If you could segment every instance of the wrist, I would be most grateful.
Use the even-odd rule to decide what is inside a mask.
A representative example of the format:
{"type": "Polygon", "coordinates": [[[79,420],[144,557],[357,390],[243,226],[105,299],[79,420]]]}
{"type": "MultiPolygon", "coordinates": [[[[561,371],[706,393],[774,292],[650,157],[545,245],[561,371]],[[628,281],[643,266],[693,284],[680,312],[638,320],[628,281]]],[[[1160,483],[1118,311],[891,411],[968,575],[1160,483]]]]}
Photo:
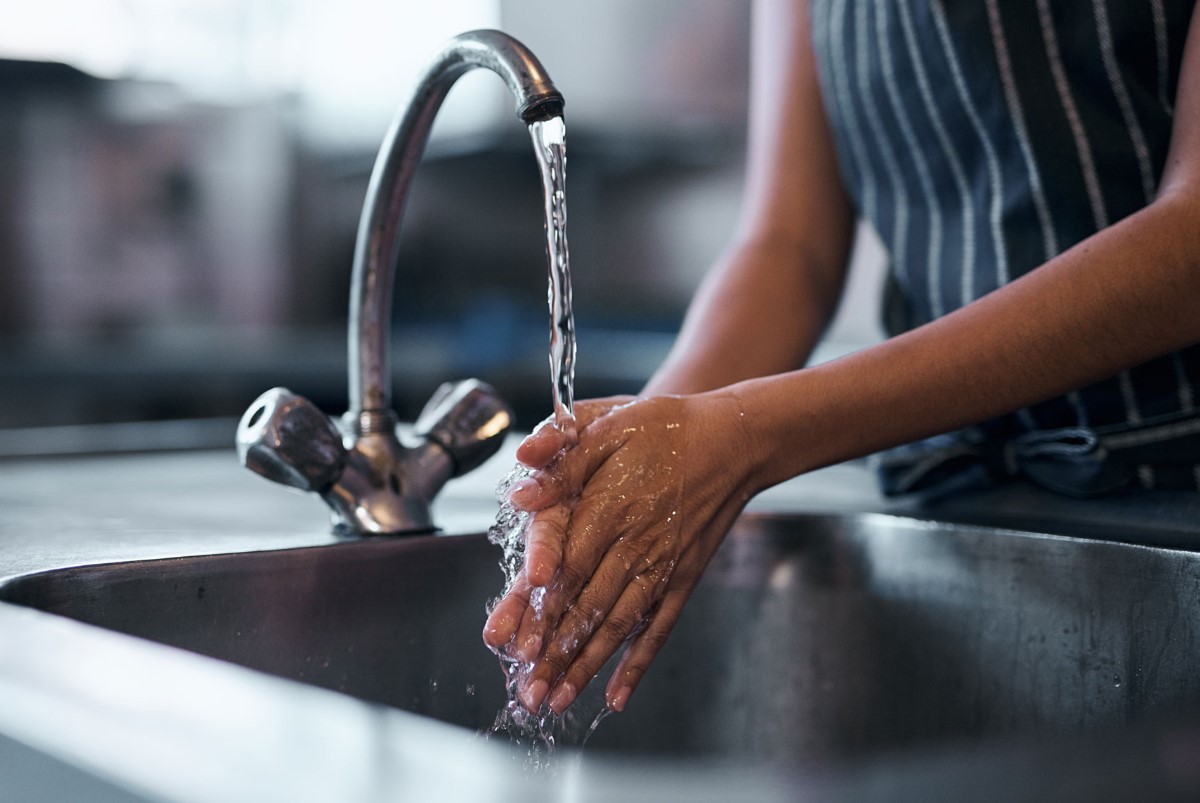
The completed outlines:
{"type": "Polygon", "coordinates": [[[739,422],[750,461],[749,480],[753,494],[808,472],[871,452],[870,446],[858,442],[865,431],[845,418],[849,405],[837,401],[830,383],[823,380],[823,370],[810,368],[785,374],[748,380],[729,387],[726,391],[736,400],[740,413],[739,422]]]}
{"type": "Polygon", "coordinates": [[[783,466],[787,455],[796,451],[793,438],[780,439],[775,435],[780,425],[773,422],[774,414],[764,404],[764,396],[770,389],[762,385],[766,380],[754,379],[714,390],[692,394],[690,398],[698,403],[703,423],[697,430],[712,440],[703,447],[722,456],[724,470],[743,501],[789,477],[782,474],[789,470],[783,466]]]}

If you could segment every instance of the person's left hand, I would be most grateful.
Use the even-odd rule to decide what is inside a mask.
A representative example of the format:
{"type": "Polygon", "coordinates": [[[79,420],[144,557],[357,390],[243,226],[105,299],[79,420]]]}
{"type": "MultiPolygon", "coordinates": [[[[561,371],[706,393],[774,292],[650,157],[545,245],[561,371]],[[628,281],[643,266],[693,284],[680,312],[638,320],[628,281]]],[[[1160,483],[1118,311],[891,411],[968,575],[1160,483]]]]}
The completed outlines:
{"type": "MultiPolygon", "coordinates": [[[[751,476],[754,459],[737,398],[725,391],[691,396],[646,398],[610,407],[578,425],[578,444],[562,452],[509,493],[513,505],[532,512],[541,525],[543,563],[530,579],[530,569],[494,608],[483,633],[486,642],[496,648],[508,648],[532,665],[519,690],[522,703],[533,712],[544,703],[560,714],[625,641],[633,637],[607,687],[607,706],[620,711],[661,647],[707,563],[752,493],[751,476]],[[546,589],[538,605],[529,604],[534,588],[546,589]]],[[[552,435],[536,434],[522,447],[529,457],[546,458],[552,435]]]]}

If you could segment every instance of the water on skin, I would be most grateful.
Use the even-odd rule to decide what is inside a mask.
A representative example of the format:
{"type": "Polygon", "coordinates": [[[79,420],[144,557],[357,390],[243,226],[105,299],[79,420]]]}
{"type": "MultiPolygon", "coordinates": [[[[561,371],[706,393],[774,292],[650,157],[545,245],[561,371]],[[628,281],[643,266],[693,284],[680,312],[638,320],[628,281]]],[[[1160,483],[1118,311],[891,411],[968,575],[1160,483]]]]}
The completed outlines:
{"type": "MultiPolygon", "coordinates": [[[[576,434],[573,407],[573,388],[576,347],[568,247],[566,235],[565,168],[565,126],[561,116],[530,124],[530,132],[543,183],[548,265],[548,301],[550,313],[550,361],[554,425],[573,442],[576,434]]],[[[513,757],[533,772],[553,771],[556,746],[562,744],[582,744],[591,736],[609,709],[602,706],[585,730],[578,702],[560,717],[545,707],[538,714],[527,711],[516,695],[532,667],[503,648],[495,650],[505,677],[507,699],[490,729],[484,732],[486,737],[506,736],[511,744],[513,757]]],[[[502,548],[501,565],[505,579],[501,597],[512,587],[523,565],[529,513],[515,509],[506,499],[512,484],[530,475],[530,470],[518,464],[496,487],[500,507],[495,524],[489,530],[488,539],[502,548]]],[[[539,613],[544,589],[535,589],[529,604],[539,613]]]]}
{"type": "MultiPolygon", "coordinates": [[[[518,692],[533,665],[513,655],[506,646],[494,650],[504,675],[506,688],[506,703],[498,712],[491,727],[482,733],[486,738],[507,737],[511,748],[510,755],[532,773],[556,772],[556,748],[561,745],[583,746],[609,711],[602,701],[594,702],[583,696],[559,717],[545,706],[537,713],[530,712],[519,701],[518,692]],[[599,710],[589,719],[585,711],[598,706],[599,710]]],[[[512,587],[522,567],[525,550],[525,530],[531,514],[516,509],[507,502],[508,491],[512,484],[530,475],[529,469],[519,465],[503,478],[496,489],[500,507],[495,524],[488,531],[489,540],[502,548],[501,565],[504,575],[504,594],[512,587]]],[[[529,602],[535,611],[540,611],[541,595],[535,589],[529,602]]],[[[488,613],[499,599],[490,604],[488,613]]]]}

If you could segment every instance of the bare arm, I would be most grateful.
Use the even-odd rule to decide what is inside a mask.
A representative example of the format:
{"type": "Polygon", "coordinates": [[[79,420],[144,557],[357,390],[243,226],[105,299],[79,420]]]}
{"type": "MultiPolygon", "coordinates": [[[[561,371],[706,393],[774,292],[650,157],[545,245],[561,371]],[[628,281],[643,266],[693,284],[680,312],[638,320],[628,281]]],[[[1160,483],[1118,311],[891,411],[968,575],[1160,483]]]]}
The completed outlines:
{"type": "Polygon", "coordinates": [[[1148,207],[1091,237],[1032,272],[953,313],[913,331],[830,364],[774,378],[746,382],[731,389],[743,401],[763,458],[755,485],[758,489],[817,467],[959,427],[1078,388],[1160,355],[1200,341],[1200,128],[1200,14],[1193,15],[1178,88],[1171,147],[1157,197],[1148,207]],[[792,448],[769,448],[787,442],[792,448]]]}
{"type": "MultiPolygon", "coordinates": [[[[678,396],[646,398],[602,415],[580,430],[580,446],[567,450],[513,498],[518,505],[532,511],[553,510],[566,498],[576,497],[569,521],[560,522],[561,561],[547,593],[544,615],[528,617],[541,645],[521,692],[524,703],[535,711],[546,699],[553,710],[562,711],[625,640],[635,633],[608,685],[608,705],[620,711],[668,635],[695,583],[746,501],[759,490],[812,469],[985,419],[1109,376],[1151,358],[1200,341],[1200,37],[1200,14],[1194,14],[1178,86],[1171,148],[1157,198],[1143,210],[1093,236],[1025,276],[943,318],[881,344],[818,367],[742,380],[728,387],[678,396]]],[[[723,355],[700,336],[699,354],[723,355]]],[[[735,362],[754,356],[746,349],[735,362]]],[[[787,207],[763,211],[769,217],[787,207]]]]}
{"type": "Polygon", "coordinates": [[[756,4],[745,194],[736,239],[706,279],[691,306],[678,341],[669,358],[647,385],[646,394],[695,392],[801,367],[818,341],[835,308],[842,289],[853,228],[853,214],[836,166],[834,147],[824,115],[812,49],[807,3],[790,0],[761,0],[756,4]]]}

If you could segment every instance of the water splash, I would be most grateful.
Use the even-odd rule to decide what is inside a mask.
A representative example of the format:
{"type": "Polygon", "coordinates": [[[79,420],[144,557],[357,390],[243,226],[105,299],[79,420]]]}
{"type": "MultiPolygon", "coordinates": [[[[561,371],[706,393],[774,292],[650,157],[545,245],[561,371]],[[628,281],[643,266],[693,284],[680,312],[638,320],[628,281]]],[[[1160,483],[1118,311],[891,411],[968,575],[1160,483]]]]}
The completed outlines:
{"type": "MultiPolygon", "coordinates": [[[[508,739],[514,761],[520,761],[526,770],[533,773],[552,773],[557,771],[556,752],[560,745],[574,745],[582,747],[603,718],[606,707],[594,717],[584,735],[585,714],[579,713],[588,706],[578,701],[560,717],[544,706],[538,713],[529,712],[519,701],[518,692],[532,667],[531,663],[523,661],[511,653],[508,646],[492,650],[498,659],[505,678],[506,703],[498,712],[491,727],[481,733],[486,738],[502,737],[508,739]]],[[[501,566],[505,577],[503,593],[488,605],[489,614],[501,597],[511,589],[523,565],[526,540],[525,530],[531,514],[514,508],[507,500],[509,490],[514,483],[531,475],[528,468],[518,465],[501,480],[495,491],[501,507],[495,522],[488,530],[488,539],[502,549],[501,566]]],[[[530,603],[536,608],[540,600],[536,589],[530,603]]]]}

